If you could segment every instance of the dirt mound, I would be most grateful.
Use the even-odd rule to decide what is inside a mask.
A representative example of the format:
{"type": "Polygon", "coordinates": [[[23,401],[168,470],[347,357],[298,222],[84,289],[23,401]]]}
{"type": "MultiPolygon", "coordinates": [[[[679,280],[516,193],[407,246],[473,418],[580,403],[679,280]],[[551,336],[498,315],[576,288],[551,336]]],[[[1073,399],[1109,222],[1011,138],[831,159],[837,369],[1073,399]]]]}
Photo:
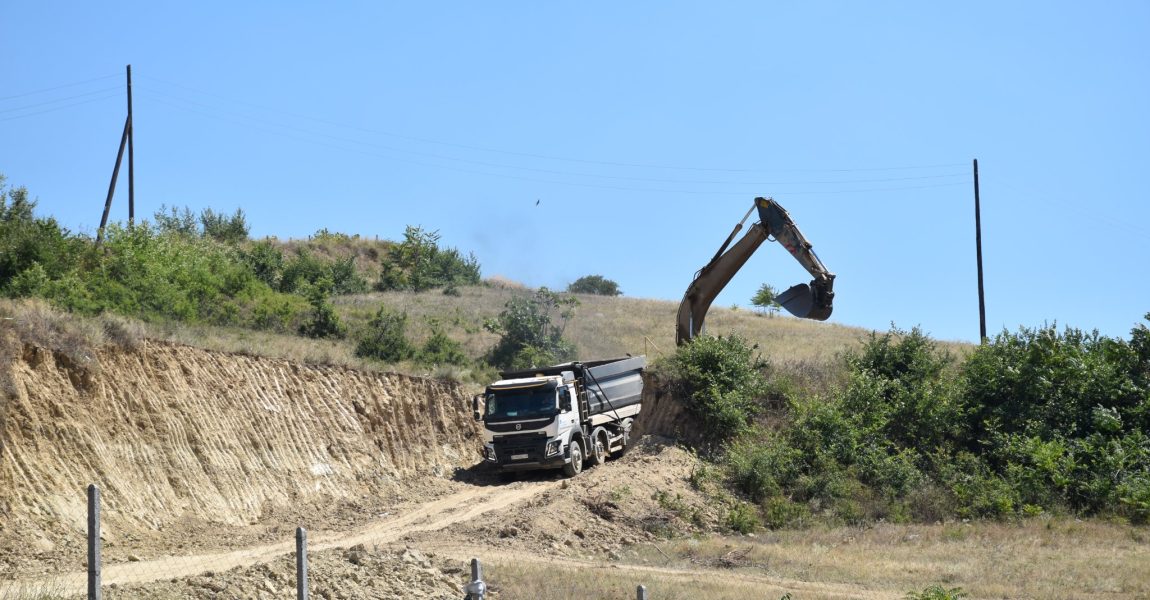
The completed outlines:
{"type": "Polygon", "coordinates": [[[625,546],[714,528],[721,517],[702,495],[689,486],[688,481],[700,462],[694,455],[660,437],[646,436],[624,457],[586,471],[577,478],[567,481],[554,472],[524,474],[522,481],[505,484],[509,489],[530,488],[547,481],[560,483],[507,510],[490,512],[457,527],[430,535],[414,535],[404,540],[423,547],[447,550],[453,547],[465,547],[481,539],[488,549],[515,549],[560,556],[599,556],[606,559],[617,558],[625,546]]]}
{"type": "Polygon", "coordinates": [[[87,485],[95,482],[102,490],[104,536],[115,557],[115,546],[162,532],[167,537],[180,530],[193,532],[209,526],[230,527],[300,519],[338,526],[341,514],[370,513],[372,505],[414,496],[433,497],[447,486],[446,477],[475,461],[478,430],[468,411],[466,395],[457,384],[392,374],[365,373],[342,368],[293,364],[280,360],[216,353],[164,343],[147,342],[136,352],[104,349],[95,357],[98,368],[79,366],[60,353],[29,346],[10,366],[8,399],[0,423],[0,509],[0,576],[23,557],[41,563],[82,555],[87,485]]]}

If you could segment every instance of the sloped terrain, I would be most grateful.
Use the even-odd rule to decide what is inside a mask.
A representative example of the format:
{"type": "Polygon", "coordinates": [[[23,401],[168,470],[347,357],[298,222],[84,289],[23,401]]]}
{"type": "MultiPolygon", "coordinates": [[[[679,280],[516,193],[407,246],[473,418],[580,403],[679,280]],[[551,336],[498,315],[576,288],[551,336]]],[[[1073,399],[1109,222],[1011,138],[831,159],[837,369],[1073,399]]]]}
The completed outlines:
{"type": "Polygon", "coordinates": [[[208,352],[170,344],[147,342],[136,353],[106,349],[84,366],[61,353],[29,345],[10,366],[10,390],[1,427],[0,501],[5,517],[0,525],[0,572],[79,557],[86,520],[86,487],[93,482],[101,487],[104,529],[112,561],[118,546],[162,534],[169,539],[186,530],[185,544],[196,546],[195,533],[210,527],[238,527],[278,521],[340,525],[364,518],[374,506],[437,493],[436,485],[458,468],[474,463],[477,429],[458,384],[391,374],[364,373],[341,368],[293,364],[279,360],[208,352]]]}

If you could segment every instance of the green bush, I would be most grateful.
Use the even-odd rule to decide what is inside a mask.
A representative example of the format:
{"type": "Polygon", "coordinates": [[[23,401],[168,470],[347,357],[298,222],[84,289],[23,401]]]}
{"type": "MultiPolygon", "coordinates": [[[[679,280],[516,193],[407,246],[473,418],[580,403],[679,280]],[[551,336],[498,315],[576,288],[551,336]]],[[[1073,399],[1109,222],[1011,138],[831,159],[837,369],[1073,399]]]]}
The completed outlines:
{"type": "Polygon", "coordinates": [[[355,354],[361,357],[372,358],[386,362],[397,362],[411,358],[415,353],[405,334],[407,319],[406,313],[395,312],[382,305],[358,337],[355,354]]]}
{"type": "Polygon", "coordinates": [[[688,407],[700,420],[706,444],[717,446],[748,430],[753,418],[760,412],[760,399],[768,394],[768,387],[761,373],[765,365],[755,354],[755,349],[738,335],[726,337],[699,336],[677,350],[667,363],[670,377],[677,394],[687,400],[688,407]]]}
{"type": "Polygon", "coordinates": [[[308,289],[307,296],[311,309],[304,322],[299,329],[299,333],[307,337],[321,339],[342,339],[346,334],[346,329],[328,300],[328,295],[332,285],[329,279],[324,279],[308,289]]]}
{"type": "Polygon", "coordinates": [[[1039,436],[1045,439],[1057,436],[1082,437],[1096,431],[1095,408],[1100,407],[1112,411],[1117,418],[1131,426],[1145,430],[1150,423],[1146,419],[1150,404],[1147,383],[1147,356],[1139,356],[1145,349],[1138,346],[1145,327],[1134,330],[1131,343],[1069,328],[1060,333],[1052,325],[1037,329],[1023,329],[1017,334],[1001,333],[992,343],[981,346],[969,357],[963,368],[968,405],[972,408],[969,420],[977,439],[993,431],[1039,436]]]}
{"type": "Polygon", "coordinates": [[[439,365],[447,364],[456,365],[467,365],[470,361],[464,352],[461,344],[447,336],[438,322],[433,320],[428,324],[432,332],[418,353],[418,361],[425,363],[439,365]]]}
{"type": "Polygon", "coordinates": [[[38,218],[34,216],[36,201],[30,198],[26,188],[7,188],[5,177],[0,173],[0,293],[10,297],[34,295],[49,280],[59,278],[72,269],[76,258],[82,250],[82,242],[50,218],[38,218]],[[24,277],[15,287],[11,287],[11,281],[25,271],[34,268],[37,272],[24,277]]]}
{"type": "Polygon", "coordinates": [[[727,513],[724,522],[727,528],[738,533],[746,534],[754,532],[760,525],[758,517],[753,507],[742,503],[738,503],[731,507],[727,513]]]}
{"type": "Polygon", "coordinates": [[[771,498],[782,494],[793,486],[803,472],[803,458],[800,450],[778,440],[768,440],[764,442],[757,442],[748,438],[740,441],[728,448],[726,459],[731,480],[737,489],[756,503],[761,503],[771,498]]]}
{"type": "Polygon", "coordinates": [[[618,296],[623,295],[617,283],[600,275],[588,275],[579,278],[570,284],[567,289],[567,293],[574,293],[600,295],[607,296],[618,296]]]}
{"type": "Polygon", "coordinates": [[[764,525],[771,529],[780,529],[788,527],[803,527],[811,518],[810,508],[805,504],[796,502],[786,498],[777,496],[764,499],[761,504],[764,525]]]}
{"type": "Polygon", "coordinates": [[[240,256],[257,278],[273,289],[279,289],[285,264],[283,253],[272,241],[266,239],[255,243],[240,252],[240,256]]]}

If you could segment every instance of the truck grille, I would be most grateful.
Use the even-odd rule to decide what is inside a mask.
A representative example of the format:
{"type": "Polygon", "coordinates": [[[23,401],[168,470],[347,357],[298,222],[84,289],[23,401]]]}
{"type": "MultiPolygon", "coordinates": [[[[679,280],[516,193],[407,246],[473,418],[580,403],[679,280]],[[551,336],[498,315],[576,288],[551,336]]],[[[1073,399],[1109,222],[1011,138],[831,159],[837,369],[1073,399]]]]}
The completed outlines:
{"type": "Polygon", "coordinates": [[[543,461],[547,439],[545,434],[526,434],[515,436],[499,436],[494,439],[493,444],[497,459],[500,464],[523,462],[538,462],[543,461]]]}

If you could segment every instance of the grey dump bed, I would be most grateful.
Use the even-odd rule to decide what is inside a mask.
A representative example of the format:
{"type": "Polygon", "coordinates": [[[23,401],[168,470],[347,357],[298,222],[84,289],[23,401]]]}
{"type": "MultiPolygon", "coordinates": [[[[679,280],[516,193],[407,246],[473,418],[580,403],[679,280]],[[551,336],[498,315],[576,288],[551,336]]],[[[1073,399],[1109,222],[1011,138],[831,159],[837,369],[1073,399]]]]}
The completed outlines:
{"type": "Polygon", "coordinates": [[[542,376],[560,376],[565,372],[570,372],[577,378],[582,380],[584,389],[588,392],[588,416],[606,413],[640,403],[642,395],[642,372],[646,365],[645,356],[638,356],[594,361],[565,363],[548,367],[519,371],[500,373],[503,379],[515,379],[542,376]]]}

